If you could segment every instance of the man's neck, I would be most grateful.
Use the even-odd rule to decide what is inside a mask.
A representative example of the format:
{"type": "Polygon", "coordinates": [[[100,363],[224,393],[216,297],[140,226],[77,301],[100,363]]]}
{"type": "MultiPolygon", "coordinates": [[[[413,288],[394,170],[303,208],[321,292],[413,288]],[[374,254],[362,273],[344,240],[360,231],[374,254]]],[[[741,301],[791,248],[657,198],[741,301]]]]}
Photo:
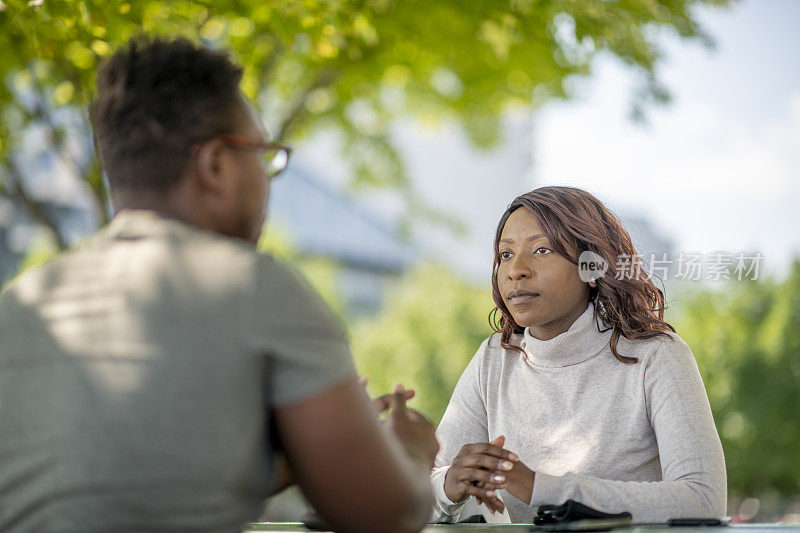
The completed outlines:
{"type": "Polygon", "coordinates": [[[173,191],[164,192],[152,191],[139,191],[131,192],[123,191],[114,193],[112,200],[115,212],[126,210],[147,210],[155,212],[160,215],[180,221],[193,226],[210,229],[207,221],[201,220],[200,210],[187,208],[190,202],[183,200],[181,194],[177,194],[173,191]]]}

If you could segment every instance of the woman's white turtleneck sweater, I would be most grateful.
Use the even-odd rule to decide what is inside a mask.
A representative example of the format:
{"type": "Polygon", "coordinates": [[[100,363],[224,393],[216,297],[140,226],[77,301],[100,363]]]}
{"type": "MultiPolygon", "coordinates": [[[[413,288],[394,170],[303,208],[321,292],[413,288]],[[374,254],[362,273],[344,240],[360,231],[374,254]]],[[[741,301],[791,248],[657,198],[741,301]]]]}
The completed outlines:
{"type": "Polygon", "coordinates": [[[441,446],[432,475],[435,497],[435,520],[457,521],[464,502],[452,503],[444,493],[444,479],[451,462],[465,444],[487,442],[503,434],[506,438],[504,447],[518,455],[521,461],[536,473],[531,504],[526,503],[500,490],[512,522],[530,523],[539,505],[561,504],[569,498],[606,512],[631,511],[635,522],[663,521],[678,517],[723,517],[726,512],[727,487],[723,452],[701,378],[693,354],[680,337],[674,334],[641,341],[619,340],[618,353],[639,359],[632,366],[615,359],[609,348],[610,331],[600,332],[594,319],[592,303],[567,331],[546,342],[535,338],[527,330],[516,339],[524,353],[502,349],[499,334],[488,338],[480,347],[459,380],[436,434],[441,446]]]}

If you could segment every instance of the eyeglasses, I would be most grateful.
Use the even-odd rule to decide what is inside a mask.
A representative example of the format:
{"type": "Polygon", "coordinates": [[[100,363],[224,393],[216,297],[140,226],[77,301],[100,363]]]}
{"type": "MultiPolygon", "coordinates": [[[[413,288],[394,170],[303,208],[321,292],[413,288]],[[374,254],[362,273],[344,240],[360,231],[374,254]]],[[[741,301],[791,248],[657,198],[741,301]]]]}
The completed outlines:
{"type": "Polygon", "coordinates": [[[286,146],[274,143],[255,141],[241,135],[230,133],[217,135],[211,139],[219,139],[226,147],[239,150],[253,150],[262,152],[260,157],[262,166],[269,179],[273,179],[286,169],[292,149],[286,146]]]}

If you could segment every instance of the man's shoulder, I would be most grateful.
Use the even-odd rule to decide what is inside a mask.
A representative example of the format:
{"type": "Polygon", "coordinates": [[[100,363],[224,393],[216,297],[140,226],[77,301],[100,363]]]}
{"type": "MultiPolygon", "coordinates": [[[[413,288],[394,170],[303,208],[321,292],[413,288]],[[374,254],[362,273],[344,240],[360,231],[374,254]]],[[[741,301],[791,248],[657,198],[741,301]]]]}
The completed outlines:
{"type": "Polygon", "coordinates": [[[234,285],[253,285],[261,272],[271,273],[285,271],[286,267],[269,254],[259,253],[251,243],[189,226],[178,222],[152,216],[128,217],[120,221],[115,220],[88,239],[38,265],[27,268],[5,284],[2,294],[14,292],[32,302],[49,290],[77,284],[85,287],[90,280],[95,287],[117,280],[124,285],[161,280],[169,286],[173,280],[183,285],[211,285],[219,287],[234,285]]]}
{"type": "Polygon", "coordinates": [[[36,293],[41,291],[43,286],[52,281],[58,278],[58,273],[69,260],[69,256],[77,252],[77,250],[70,250],[51,257],[39,264],[30,266],[23,265],[22,269],[13,277],[5,282],[0,293],[0,303],[9,301],[5,296],[9,293],[21,293],[22,298],[29,299],[36,293]]]}

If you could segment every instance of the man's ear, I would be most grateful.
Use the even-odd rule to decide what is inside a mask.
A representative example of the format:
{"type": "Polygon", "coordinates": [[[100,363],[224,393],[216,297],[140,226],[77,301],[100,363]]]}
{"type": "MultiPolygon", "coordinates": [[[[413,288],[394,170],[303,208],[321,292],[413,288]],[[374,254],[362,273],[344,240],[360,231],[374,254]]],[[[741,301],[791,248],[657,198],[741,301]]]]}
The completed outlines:
{"type": "Polygon", "coordinates": [[[226,155],[226,147],[220,140],[212,140],[199,147],[196,156],[196,174],[195,178],[199,187],[204,191],[215,193],[224,192],[228,184],[226,177],[228,161],[226,155]]]}

